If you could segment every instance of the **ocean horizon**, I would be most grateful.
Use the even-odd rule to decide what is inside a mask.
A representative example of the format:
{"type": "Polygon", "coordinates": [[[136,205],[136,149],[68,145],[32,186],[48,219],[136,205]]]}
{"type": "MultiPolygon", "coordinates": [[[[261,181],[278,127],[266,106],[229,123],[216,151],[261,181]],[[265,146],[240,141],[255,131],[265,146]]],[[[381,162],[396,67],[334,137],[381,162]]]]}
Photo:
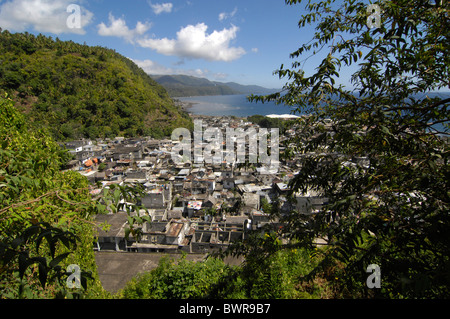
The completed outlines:
{"type": "MultiPolygon", "coordinates": [[[[186,108],[186,111],[195,115],[218,116],[227,116],[246,117],[254,115],[261,115],[265,116],[273,114],[278,115],[291,114],[299,116],[306,112],[294,112],[295,108],[284,105],[278,105],[274,102],[251,102],[247,100],[248,94],[241,94],[237,95],[202,96],[182,97],[174,98],[185,103],[189,103],[190,107],[186,108]]],[[[426,94],[431,97],[439,96],[443,99],[450,98],[450,92],[431,92],[426,94]]],[[[417,94],[416,98],[422,98],[426,93],[417,94]]]]}
{"type": "Polygon", "coordinates": [[[187,112],[197,115],[218,116],[227,116],[246,117],[254,115],[263,115],[265,116],[273,114],[281,115],[286,114],[292,114],[293,108],[283,105],[278,105],[274,102],[265,102],[264,104],[260,102],[249,102],[247,99],[248,94],[241,94],[239,95],[202,96],[184,97],[177,97],[176,99],[182,102],[191,104],[190,108],[186,108],[187,112]]]}

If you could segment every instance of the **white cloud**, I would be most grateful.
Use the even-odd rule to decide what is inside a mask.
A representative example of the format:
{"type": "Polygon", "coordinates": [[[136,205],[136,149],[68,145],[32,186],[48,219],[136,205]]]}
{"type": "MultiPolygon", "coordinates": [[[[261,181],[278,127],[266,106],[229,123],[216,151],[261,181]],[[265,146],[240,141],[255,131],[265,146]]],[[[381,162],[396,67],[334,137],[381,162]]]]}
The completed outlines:
{"type": "Polygon", "coordinates": [[[167,39],[169,38],[155,39],[151,38],[141,39],[137,41],[142,47],[150,48],[164,55],[175,56],[186,58],[201,59],[212,61],[231,61],[239,58],[246,53],[244,49],[240,47],[230,47],[231,40],[235,39],[238,29],[234,24],[231,28],[206,34],[208,26],[203,23],[195,25],[189,25],[181,29],[177,33],[176,39],[167,39]]]}
{"type": "Polygon", "coordinates": [[[234,17],[234,16],[237,12],[238,10],[236,6],[233,11],[231,13],[223,12],[219,14],[219,21],[222,21],[226,19],[234,17]]]}
{"type": "Polygon", "coordinates": [[[258,53],[259,51],[259,49],[257,48],[253,48],[250,50],[254,53],[258,53]]]}
{"type": "Polygon", "coordinates": [[[84,27],[91,23],[93,17],[93,13],[78,5],[80,11],[74,14],[79,14],[78,21],[80,22],[76,26],[68,23],[68,19],[73,15],[72,11],[67,12],[69,5],[79,2],[78,0],[11,0],[0,4],[0,27],[12,31],[21,32],[25,31],[29,28],[33,28],[37,32],[48,32],[56,34],[67,33],[85,34],[84,27]]]}
{"type": "Polygon", "coordinates": [[[227,13],[223,12],[224,13],[220,13],[219,16],[219,20],[222,21],[225,19],[226,19],[227,15],[227,13]]]}
{"type": "Polygon", "coordinates": [[[98,24],[98,34],[102,36],[114,36],[123,38],[129,42],[133,42],[137,36],[141,36],[151,28],[151,24],[147,22],[145,23],[138,21],[136,25],[135,29],[130,29],[126,24],[125,20],[121,18],[115,18],[110,12],[109,17],[109,26],[105,25],[105,23],[98,24]]]}
{"type": "Polygon", "coordinates": [[[150,2],[149,4],[151,7],[154,13],[158,15],[164,12],[166,13],[170,13],[172,11],[173,5],[172,3],[165,3],[157,4],[153,4],[150,2]]]}
{"type": "Polygon", "coordinates": [[[228,78],[229,75],[225,73],[216,73],[212,76],[214,76],[214,79],[219,80],[226,80],[224,79],[228,78]]]}

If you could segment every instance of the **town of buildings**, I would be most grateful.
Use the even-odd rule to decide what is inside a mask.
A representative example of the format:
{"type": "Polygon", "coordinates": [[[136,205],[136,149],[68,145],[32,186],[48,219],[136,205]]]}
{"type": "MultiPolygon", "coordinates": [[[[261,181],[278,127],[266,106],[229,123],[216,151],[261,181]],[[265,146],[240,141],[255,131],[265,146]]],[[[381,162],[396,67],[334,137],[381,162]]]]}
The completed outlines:
{"type": "MultiPolygon", "coordinates": [[[[112,183],[125,184],[143,184],[146,193],[141,199],[141,204],[150,216],[152,221],[142,225],[143,236],[138,242],[130,238],[126,241],[127,212],[120,212],[95,216],[98,224],[106,223],[110,226],[108,231],[98,228],[97,242],[93,245],[96,251],[165,252],[207,253],[220,248],[225,248],[233,241],[244,238],[250,229],[256,230],[269,223],[274,227],[280,227],[277,221],[269,218],[269,214],[262,211],[261,202],[273,203],[276,199],[282,213],[294,210],[304,214],[311,214],[327,201],[314,193],[301,194],[297,193],[289,201],[286,195],[289,181],[299,168],[295,158],[288,161],[280,160],[277,171],[269,174],[261,172],[257,165],[243,167],[237,163],[223,162],[219,164],[192,163],[176,164],[172,159],[172,147],[178,142],[167,139],[157,140],[149,138],[139,138],[127,139],[119,138],[99,140],[81,140],[64,143],[75,158],[68,165],[68,169],[77,170],[91,182],[107,189],[112,183]]],[[[201,119],[205,126],[223,128],[259,128],[256,124],[250,123],[241,118],[231,117],[218,117],[191,115],[196,119],[201,119]]],[[[92,194],[99,193],[101,189],[95,189],[92,194]]],[[[287,137],[280,136],[280,143],[287,137]]],[[[294,133],[288,130],[287,135],[294,133]]],[[[280,145],[280,153],[284,149],[280,145]]]]}

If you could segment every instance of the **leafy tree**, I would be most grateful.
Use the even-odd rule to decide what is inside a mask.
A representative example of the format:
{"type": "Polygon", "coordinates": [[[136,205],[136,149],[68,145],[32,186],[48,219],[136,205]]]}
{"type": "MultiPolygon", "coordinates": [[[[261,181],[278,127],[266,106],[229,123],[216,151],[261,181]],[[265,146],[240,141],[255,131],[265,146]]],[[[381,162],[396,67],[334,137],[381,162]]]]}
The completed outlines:
{"type": "MultiPolygon", "coordinates": [[[[62,243],[67,249],[72,250],[79,238],[71,232],[52,227],[47,223],[38,223],[37,220],[32,220],[33,225],[27,228],[17,237],[11,240],[7,237],[5,241],[0,242],[0,254],[2,265],[2,272],[6,270],[11,262],[16,259],[18,262],[18,279],[20,283],[18,294],[18,298],[32,298],[36,297],[24,279],[27,270],[34,265],[38,265],[38,279],[42,288],[45,289],[47,285],[58,286],[60,290],[54,295],[57,297],[79,297],[83,295],[78,291],[69,292],[64,288],[69,280],[72,274],[64,269],[60,264],[65,259],[72,253],[68,251],[55,256],[58,247],[58,243],[62,243]],[[42,252],[41,245],[45,238],[50,252],[51,261],[47,260],[45,253],[42,257],[42,252]],[[30,249],[33,245],[35,249],[30,249]]],[[[80,272],[80,286],[87,290],[87,279],[93,279],[90,272],[80,272]]],[[[8,291],[11,287],[6,286],[2,294],[3,298],[10,297],[14,297],[14,291],[8,291]]]]}
{"type": "Polygon", "coordinates": [[[272,206],[268,201],[266,198],[262,198],[261,201],[261,207],[262,211],[266,213],[270,213],[272,210],[272,206]]]}
{"type": "Polygon", "coordinates": [[[14,106],[10,98],[0,98],[0,183],[0,298],[52,298],[66,296],[82,296],[86,297],[105,296],[98,278],[92,246],[94,234],[91,216],[105,211],[105,207],[100,206],[92,200],[86,178],[75,172],[61,172],[70,154],[62,150],[57,143],[52,140],[44,130],[37,131],[31,130],[24,116],[14,106]],[[89,283],[89,290],[69,291],[65,287],[66,271],[69,264],[77,264],[81,270],[92,273],[92,280],[82,281],[83,287],[89,283]]]}
{"type": "Polygon", "coordinates": [[[222,261],[218,259],[210,258],[205,261],[195,262],[186,260],[186,256],[184,255],[177,260],[173,258],[165,257],[161,259],[157,268],[150,272],[139,275],[128,283],[120,294],[121,298],[132,299],[195,299],[207,297],[208,293],[212,286],[218,282],[222,276],[225,276],[229,271],[229,267],[222,261]]]}
{"type": "Polygon", "coordinates": [[[259,115],[253,115],[246,118],[250,121],[264,128],[277,128],[280,130],[280,134],[284,134],[284,133],[287,129],[291,127],[292,123],[292,121],[278,118],[270,118],[265,116],[259,115]]]}
{"type": "Polygon", "coordinates": [[[99,172],[103,172],[107,167],[105,163],[104,164],[103,162],[99,164],[98,169],[99,172]]]}
{"type": "MultiPolygon", "coordinates": [[[[278,251],[270,255],[263,252],[261,256],[254,254],[250,257],[253,261],[258,261],[258,268],[246,267],[257,263],[247,263],[242,266],[230,266],[220,259],[211,256],[201,261],[188,261],[184,255],[176,259],[165,256],[161,259],[157,268],[149,272],[141,274],[132,279],[117,296],[121,298],[132,299],[199,299],[207,298],[212,299],[230,299],[309,298],[321,298],[330,296],[330,287],[325,284],[316,281],[308,285],[299,285],[296,278],[307,274],[317,263],[317,259],[314,254],[306,250],[290,249],[292,250],[278,251]]],[[[278,246],[279,242],[275,235],[266,234],[259,237],[258,241],[261,246],[278,246]]]]}
{"type": "MultiPolygon", "coordinates": [[[[253,101],[273,100],[292,106],[309,114],[300,118],[297,124],[297,132],[288,153],[297,155],[302,170],[289,182],[292,192],[314,190],[329,199],[329,203],[310,219],[293,212],[281,218],[287,225],[279,236],[294,246],[312,247],[316,238],[324,240],[327,248],[321,250],[323,262],[303,280],[311,279],[333,270],[339,279],[336,283],[337,295],[351,297],[419,298],[441,298],[450,296],[450,242],[447,234],[450,224],[448,147],[450,99],[429,92],[450,89],[449,64],[449,1],[405,0],[375,2],[380,10],[368,11],[368,2],[353,0],[338,1],[326,0],[305,3],[306,13],[302,15],[298,24],[300,28],[314,26],[316,31],[310,41],[303,44],[289,56],[294,60],[290,68],[280,67],[275,74],[288,80],[282,91],[268,96],[252,96],[253,101]],[[370,263],[381,266],[381,289],[369,289],[366,285],[366,268],[370,263]],[[312,74],[302,69],[312,55],[323,57],[312,74]],[[338,84],[339,75],[351,72],[351,86],[338,84]]],[[[286,0],[288,5],[298,5],[304,1],[286,0]]]]}

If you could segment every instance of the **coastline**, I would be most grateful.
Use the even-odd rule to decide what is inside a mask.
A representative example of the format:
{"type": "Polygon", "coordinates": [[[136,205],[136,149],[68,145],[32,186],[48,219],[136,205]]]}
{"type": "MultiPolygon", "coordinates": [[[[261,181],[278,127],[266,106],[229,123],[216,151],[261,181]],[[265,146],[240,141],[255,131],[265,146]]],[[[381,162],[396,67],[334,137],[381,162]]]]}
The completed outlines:
{"type": "Polygon", "coordinates": [[[278,106],[273,103],[260,104],[248,101],[246,94],[240,94],[238,95],[203,96],[193,96],[176,98],[176,100],[183,110],[189,113],[216,116],[227,116],[246,117],[254,115],[264,115],[289,113],[289,109],[278,106]]]}
{"type": "Polygon", "coordinates": [[[183,110],[187,112],[189,112],[188,110],[192,108],[195,105],[200,103],[195,102],[191,102],[181,101],[177,99],[173,99],[174,103],[183,110]]]}

